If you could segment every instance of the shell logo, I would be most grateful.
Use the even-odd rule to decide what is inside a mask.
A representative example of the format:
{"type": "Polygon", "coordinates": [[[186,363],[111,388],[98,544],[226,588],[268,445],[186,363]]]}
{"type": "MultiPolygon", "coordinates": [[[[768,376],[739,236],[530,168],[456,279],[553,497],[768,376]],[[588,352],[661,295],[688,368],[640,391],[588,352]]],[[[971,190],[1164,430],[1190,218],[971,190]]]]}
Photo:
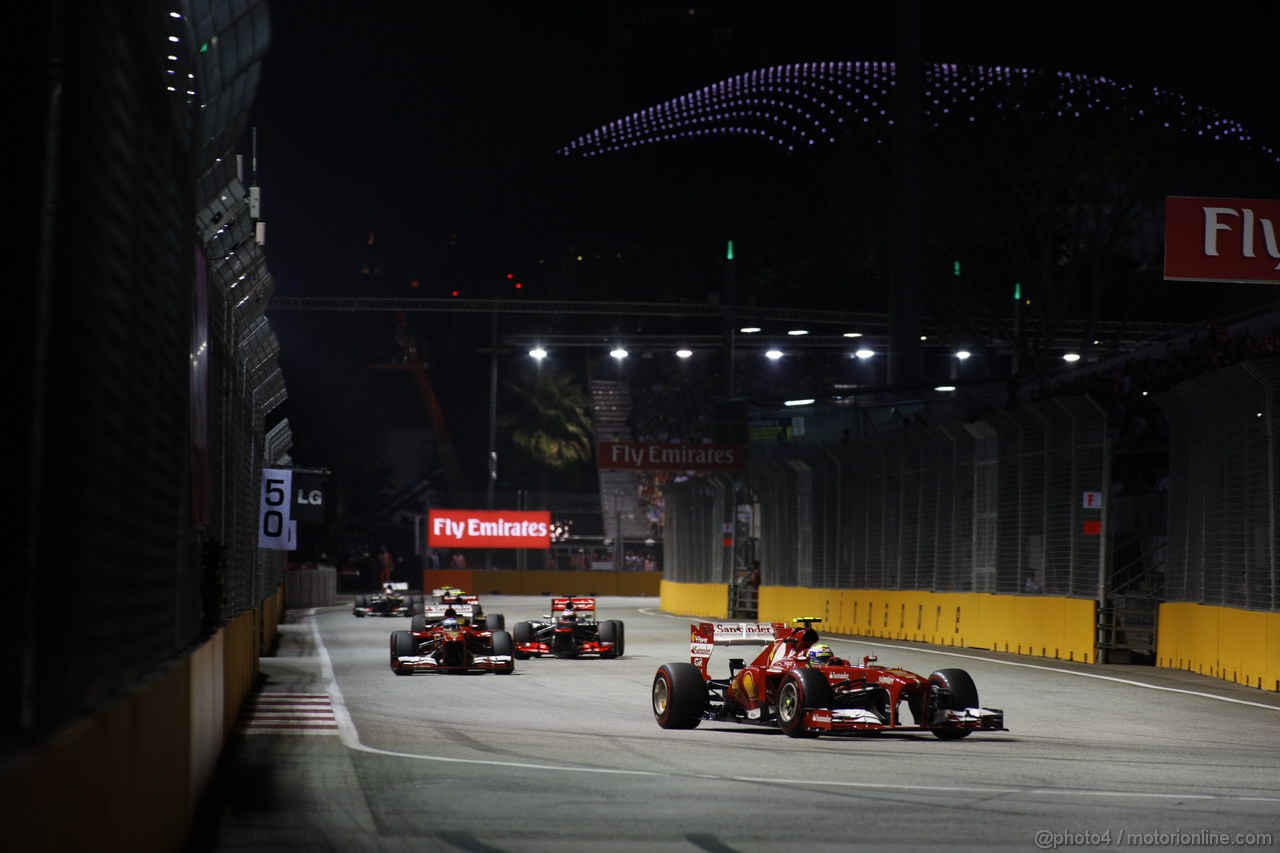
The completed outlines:
{"type": "Polygon", "coordinates": [[[752,672],[747,671],[742,674],[740,681],[740,686],[744,694],[753,698],[756,694],[754,679],[752,672]]]}

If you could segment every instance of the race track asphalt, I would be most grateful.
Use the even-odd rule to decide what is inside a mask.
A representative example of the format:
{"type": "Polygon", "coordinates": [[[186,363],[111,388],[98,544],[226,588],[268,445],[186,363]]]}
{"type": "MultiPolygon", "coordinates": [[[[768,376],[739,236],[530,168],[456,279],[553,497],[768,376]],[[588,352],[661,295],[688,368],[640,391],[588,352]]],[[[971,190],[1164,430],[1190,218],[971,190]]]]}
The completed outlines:
{"type": "MultiPolygon", "coordinates": [[[[388,635],[406,619],[353,617],[349,604],[287,613],[278,653],[262,661],[262,678],[193,826],[188,853],[271,851],[450,851],[532,853],[679,851],[971,851],[1085,848],[1139,849],[1275,847],[1280,832],[1280,695],[1191,674],[1140,666],[1099,666],[988,652],[824,636],[841,657],[877,654],[880,662],[922,673],[959,666],[974,676],[983,705],[1004,709],[1009,730],[948,742],[920,733],[792,740],[773,729],[705,721],[693,731],[664,731],[654,722],[649,699],[653,675],[660,664],[688,659],[690,618],[662,612],[653,598],[600,598],[600,616],[625,622],[626,652],[619,660],[520,660],[513,674],[395,676],[388,667],[388,635]]],[[[546,613],[547,599],[497,596],[484,599],[486,613],[502,612],[508,625],[546,613]]],[[[727,674],[727,655],[717,649],[712,674],[727,674]]]]}

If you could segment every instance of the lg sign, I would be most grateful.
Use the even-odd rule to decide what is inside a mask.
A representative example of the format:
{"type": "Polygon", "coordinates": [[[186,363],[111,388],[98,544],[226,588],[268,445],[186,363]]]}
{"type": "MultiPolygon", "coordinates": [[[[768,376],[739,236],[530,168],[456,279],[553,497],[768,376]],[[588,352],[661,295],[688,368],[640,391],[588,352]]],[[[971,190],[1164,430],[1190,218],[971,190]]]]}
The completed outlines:
{"type": "Polygon", "coordinates": [[[1165,252],[1165,279],[1174,280],[1273,283],[1280,282],[1280,200],[1168,197],[1166,204],[1165,252]]]}
{"type": "Polygon", "coordinates": [[[428,515],[428,546],[434,548],[549,548],[551,543],[551,521],[550,512],[458,510],[431,510],[428,515]]]}

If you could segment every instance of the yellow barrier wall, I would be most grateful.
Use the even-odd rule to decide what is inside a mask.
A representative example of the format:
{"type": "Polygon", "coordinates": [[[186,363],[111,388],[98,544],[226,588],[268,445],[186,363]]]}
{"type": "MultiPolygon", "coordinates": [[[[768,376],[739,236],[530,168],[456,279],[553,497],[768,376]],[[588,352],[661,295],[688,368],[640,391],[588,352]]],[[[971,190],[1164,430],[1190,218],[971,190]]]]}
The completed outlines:
{"type": "Polygon", "coordinates": [[[285,591],[282,581],[274,594],[263,602],[261,612],[261,639],[260,654],[264,656],[273,656],[278,646],[279,636],[278,628],[281,623],[285,609],[284,604],[285,591]]]}
{"type": "MultiPolygon", "coordinates": [[[[945,646],[955,646],[1086,662],[1095,661],[1096,611],[1094,600],[1050,597],[914,591],[812,589],[762,586],[759,591],[759,621],[786,621],[799,616],[820,616],[824,633],[902,640],[945,646]]],[[[687,584],[663,582],[659,601],[663,610],[701,617],[727,619],[730,588],[724,584],[687,584]]]]}
{"type": "Polygon", "coordinates": [[[259,611],[247,611],[224,627],[187,658],[180,659],[129,696],[6,764],[0,771],[0,817],[4,817],[6,849],[25,851],[120,850],[169,852],[183,849],[198,803],[211,780],[225,739],[257,674],[259,611]]]}
{"type": "Polygon", "coordinates": [[[1159,666],[1189,671],[1246,685],[1280,692],[1280,613],[1243,610],[1191,603],[1165,603],[1159,607],[1156,658],[1159,666]]]}
{"type": "Polygon", "coordinates": [[[557,595],[610,596],[640,596],[655,597],[659,595],[662,572],[567,571],[474,570],[441,569],[423,571],[422,589],[428,592],[433,589],[452,586],[474,594],[549,596],[557,595]]]}
{"type": "Polygon", "coordinates": [[[702,584],[665,581],[661,583],[659,602],[660,609],[673,613],[697,617],[722,619],[727,617],[729,593],[727,584],[702,584]]]}

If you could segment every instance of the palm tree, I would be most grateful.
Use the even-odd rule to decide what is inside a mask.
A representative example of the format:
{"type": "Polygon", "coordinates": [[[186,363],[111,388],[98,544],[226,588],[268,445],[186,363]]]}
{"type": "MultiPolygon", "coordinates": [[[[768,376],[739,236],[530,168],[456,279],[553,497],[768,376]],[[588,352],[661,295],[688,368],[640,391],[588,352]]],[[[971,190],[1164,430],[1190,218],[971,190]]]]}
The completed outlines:
{"type": "Polygon", "coordinates": [[[513,463],[505,467],[528,480],[534,478],[545,491],[549,476],[554,475],[558,490],[573,491],[585,488],[593,454],[592,425],[589,398],[573,375],[540,368],[534,378],[524,383],[505,382],[508,401],[504,414],[497,419],[499,429],[513,449],[513,463]]]}

